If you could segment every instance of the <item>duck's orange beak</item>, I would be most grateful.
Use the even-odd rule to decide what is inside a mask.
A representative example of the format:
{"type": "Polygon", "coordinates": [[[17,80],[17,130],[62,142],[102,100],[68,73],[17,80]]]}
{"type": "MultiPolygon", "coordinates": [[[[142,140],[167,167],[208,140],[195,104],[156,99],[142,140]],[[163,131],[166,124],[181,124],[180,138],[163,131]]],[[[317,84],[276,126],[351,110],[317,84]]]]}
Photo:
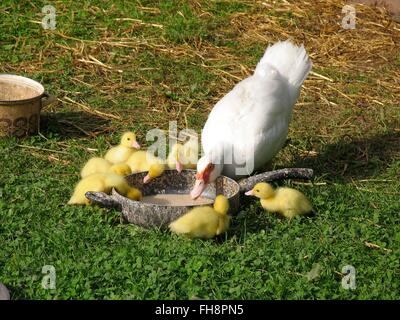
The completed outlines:
{"type": "Polygon", "coordinates": [[[246,194],[244,195],[249,196],[254,196],[254,194],[253,190],[250,190],[244,193],[246,194]]]}

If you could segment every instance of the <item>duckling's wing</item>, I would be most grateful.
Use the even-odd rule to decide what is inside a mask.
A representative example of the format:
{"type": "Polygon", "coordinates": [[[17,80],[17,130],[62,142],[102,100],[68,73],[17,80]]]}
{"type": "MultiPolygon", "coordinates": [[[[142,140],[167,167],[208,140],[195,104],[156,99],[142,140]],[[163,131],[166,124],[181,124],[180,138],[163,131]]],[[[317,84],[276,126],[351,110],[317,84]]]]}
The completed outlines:
{"type": "Polygon", "coordinates": [[[310,202],[306,196],[298,190],[290,188],[284,188],[279,188],[277,195],[282,199],[281,203],[284,211],[287,211],[287,214],[291,216],[298,214],[303,214],[312,211],[312,207],[310,202]]]}
{"type": "Polygon", "coordinates": [[[291,188],[285,187],[281,187],[277,189],[276,188],[275,198],[282,210],[289,210],[294,208],[297,206],[298,192],[297,190],[291,188]]]}

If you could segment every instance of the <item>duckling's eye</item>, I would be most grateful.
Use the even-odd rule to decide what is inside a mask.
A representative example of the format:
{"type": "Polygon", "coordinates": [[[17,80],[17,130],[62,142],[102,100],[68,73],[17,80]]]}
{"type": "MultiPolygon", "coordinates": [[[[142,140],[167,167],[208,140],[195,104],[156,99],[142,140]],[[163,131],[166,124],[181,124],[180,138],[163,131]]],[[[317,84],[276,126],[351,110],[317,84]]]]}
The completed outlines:
{"type": "Polygon", "coordinates": [[[254,190],[257,192],[260,192],[260,190],[258,189],[254,190]]]}
{"type": "Polygon", "coordinates": [[[128,138],[126,139],[129,141],[132,139],[128,138]]]}

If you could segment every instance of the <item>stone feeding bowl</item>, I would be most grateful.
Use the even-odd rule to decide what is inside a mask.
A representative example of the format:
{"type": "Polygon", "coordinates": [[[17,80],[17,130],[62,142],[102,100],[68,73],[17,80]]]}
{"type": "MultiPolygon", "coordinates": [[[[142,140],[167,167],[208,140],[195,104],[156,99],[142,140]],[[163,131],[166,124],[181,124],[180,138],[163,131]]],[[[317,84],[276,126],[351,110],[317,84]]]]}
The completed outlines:
{"type": "Polygon", "coordinates": [[[153,227],[166,227],[172,222],[195,207],[207,204],[212,205],[216,196],[222,194],[228,198],[230,206],[228,214],[233,215],[237,213],[239,208],[239,200],[240,194],[250,189],[258,182],[293,178],[308,179],[312,177],[313,173],[312,169],[298,168],[284,169],[262,173],[239,181],[234,180],[225,176],[221,176],[213,183],[209,184],[202,195],[201,201],[195,200],[190,200],[188,196],[194,184],[196,172],[195,170],[183,170],[180,174],[175,170],[166,170],[163,175],[153,180],[147,184],[143,184],[143,178],[148,173],[144,172],[136,173],[125,177],[129,185],[133,186],[141,190],[143,195],[143,201],[135,201],[122,196],[114,188],[110,195],[100,192],[87,192],[86,196],[91,202],[107,208],[114,208],[122,212],[122,216],[127,222],[148,228],[153,227]],[[163,199],[163,196],[171,196],[180,197],[187,199],[187,203],[179,201],[176,203],[163,199]],[[151,198],[160,196],[160,199],[151,198]]]}

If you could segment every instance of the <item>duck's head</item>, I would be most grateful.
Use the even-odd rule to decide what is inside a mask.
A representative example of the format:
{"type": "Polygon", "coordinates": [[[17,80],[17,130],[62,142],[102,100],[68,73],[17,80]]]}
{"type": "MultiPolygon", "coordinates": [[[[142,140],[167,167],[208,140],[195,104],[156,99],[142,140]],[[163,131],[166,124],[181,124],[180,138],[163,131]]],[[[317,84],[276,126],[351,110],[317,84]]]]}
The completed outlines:
{"type": "Polygon", "coordinates": [[[201,158],[199,160],[197,164],[197,171],[195,184],[190,194],[193,199],[197,199],[202,193],[206,188],[209,183],[215,181],[219,175],[220,176],[222,172],[223,166],[219,161],[212,161],[211,157],[205,155],[201,158]]]}
{"type": "Polygon", "coordinates": [[[126,196],[128,198],[132,200],[139,201],[142,199],[142,194],[140,190],[136,188],[130,188],[127,193],[126,196]]]}
{"type": "Polygon", "coordinates": [[[141,146],[139,144],[136,139],[136,137],[135,133],[131,132],[126,132],[122,135],[120,144],[125,147],[137,149],[140,149],[141,146]]]}
{"type": "Polygon", "coordinates": [[[222,215],[226,215],[229,209],[229,202],[227,198],[223,195],[218,195],[215,199],[214,204],[213,206],[215,211],[222,215]]]}
{"type": "Polygon", "coordinates": [[[156,164],[152,164],[149,168],[149,170],[146,176],[144,177],[143,182],[145,184],[149,183],[149,182],[155,178],[159,177],[164,171],[165,170],[165,166],[163,164],[159,163],[154,163],[156,164]]]}
{"type": "Polygon", "coordinates": [[[132,173],[131,169],[128,164],[122,163],[117,163],[119,164],[115,164],[110,167],[110,171],[118,175],[122,176],[126,176],[132,173]]]}
{"type": "Polygon", "coordinates": [[[250,196],[255,196],[261,199],[266,199],[274,196],[275,192],[273,188],[270,184],[266,183],[257,183],[251,190],[246,192],[245,195],[250,196]]]}

